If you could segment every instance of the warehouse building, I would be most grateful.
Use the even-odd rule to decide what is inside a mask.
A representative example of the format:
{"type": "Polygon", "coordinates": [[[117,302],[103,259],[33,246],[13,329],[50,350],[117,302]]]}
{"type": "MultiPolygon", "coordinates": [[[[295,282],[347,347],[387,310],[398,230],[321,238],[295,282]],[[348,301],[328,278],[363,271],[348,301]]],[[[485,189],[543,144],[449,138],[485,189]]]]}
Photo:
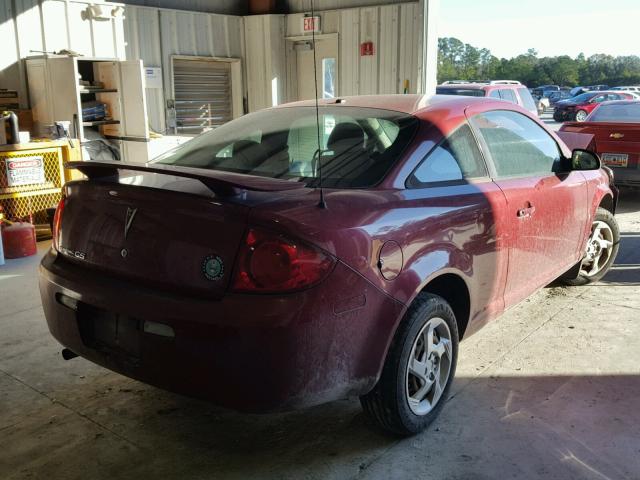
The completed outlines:
{"type": "Polygon", "coordinates": [[[21,109],[31,109],[36,134],[46,134],[54,121],[70,121],[71,134],[84,142],[98,134],[118,142],[125,158],[146,160],[153,153],[147,142],[151,132],[182,136],[194,135],[243,114],[290,101],[312,98],[315,94],[312,35],[315,39],[319,97],[389,93],[417,93],[434,91],[436,77],[435,1],[406,2],[371,0],[316,0],[312,19],[309,0],[290,0],[276,6],[276,2],[143,0],[121,3],[62,0],[9,0],[0,5],[0,31],[5,45],[0,52],[0,88],[16,91],[21,109]],[[112,123],[82,119],[81,107],[89,102],[107,105],[112,123]],[[104,91],[93,88],[96,82],[104,91]],[[83,85],[73,80],[79,76],[83,85]]]}

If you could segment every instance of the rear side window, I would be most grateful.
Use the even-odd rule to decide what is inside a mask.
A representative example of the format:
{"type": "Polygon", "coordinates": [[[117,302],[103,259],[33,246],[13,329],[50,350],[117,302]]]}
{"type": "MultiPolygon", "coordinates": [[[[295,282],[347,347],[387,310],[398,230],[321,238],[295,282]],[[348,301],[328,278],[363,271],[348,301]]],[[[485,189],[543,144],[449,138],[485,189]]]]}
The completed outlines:
{"type": "Polygon", "coordinates": [[[485,177],[487,173],[484,162],[474,137],[469,126],[465,124],[435,147],[425,158],[408,179],[407,184],[408,188],[418,188],[441,182],[459,182],[470,178],[485,177]]]}
{"type": "MultiPolygon", "coordinates": [[[[523,103],[524,108],[531,111],[536,111],[536,105],[534,100],[531,94],[527,88],[519,88],[518,93],[523,103]]],[[[555,94],[551,94],[549,98],[550,98],[555,94]]]]}
{"type": "Polygon", "coordinates": [[[500,99],[502,98],[499,90],[492,90],[489,95],[491,98],[495,98],[500,99]]]}
{"type": "Polygon", "coordinates": [[[522,114],[511,111],[491,111],[473,117],[472,122],[474,126],[480,133],[486,144],[493,161],[498,177],[528,176],[549,175],[558,169],[561,159],[560,151],[554,139],[541,127],[534,121],[522,114]]]}
{"type": "Polygon", "coordinates": [[[517,100],[515,94],[512,90],[508,89],[502,89],[501,88],[500,93],[502,99],[517,104],[517,100]]]}

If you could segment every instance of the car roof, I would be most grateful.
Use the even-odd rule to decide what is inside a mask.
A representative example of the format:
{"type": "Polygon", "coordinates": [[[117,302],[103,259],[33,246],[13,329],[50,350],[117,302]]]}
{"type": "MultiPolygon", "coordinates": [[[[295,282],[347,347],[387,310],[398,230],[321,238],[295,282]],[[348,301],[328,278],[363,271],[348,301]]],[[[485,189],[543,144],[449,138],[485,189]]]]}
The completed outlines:
{"type": "MultiPolygon", "coordinates": [[[[318,101],[319,106],[336,106],[372,108],[395,111],[409,114],[426,113],[430,111],[439,110],[443,107],[463,111],[468,106],[472,104],[498,101],[500,106],[511,105],[517,108],[517,105],[501,100],[489,100],[484,97],[441,95],[399,94],[391,94],[387,95],[372,95],[348,96],[331,99],[323,99],[318,101]]],[[[283,108],[301,106],[315,106],[315,100],[305,100],[280,105],[273,108],[283,108]]]]}
{"type": "Polygon", "coordinates": [[[471,82],[469,83],[452,84],[438,85],[437,88],[448,89],[457,89],[462,88],[482,90],[487,89],[512,88],[510,89],[527,88],[524,84],[508,83],[477,83],[471,82]]]}
{"type": "Polygon", "coordinates": [[[598,106],[606,105],[625,104],[638,104],[640,103],[640,99],[636,98],[634,99],[630,99],[618,100],[606,101],[601,103],[600,102],[598,106]]]}

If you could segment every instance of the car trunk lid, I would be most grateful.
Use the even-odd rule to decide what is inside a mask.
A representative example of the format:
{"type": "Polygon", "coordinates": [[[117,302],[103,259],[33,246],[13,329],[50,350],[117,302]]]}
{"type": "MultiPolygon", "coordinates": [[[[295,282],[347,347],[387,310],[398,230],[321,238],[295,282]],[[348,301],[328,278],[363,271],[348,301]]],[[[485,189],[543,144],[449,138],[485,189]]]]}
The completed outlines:
{"type": "Polygon", "coordinates": [[[586,124],[565,124],[562,129],[567,132],[586,133],[594,135],[594,146],[595,150],[601,157],[603,164],[612,167],[637,169],[640,165],[640,124],[628,123],[616,123],[595,122],[586,124]]]}
{"type": "Polygon", "coordinates": [[[246,193],[252,190],[276,193],[305,185],[259,178],[239,178],[250,176],[217,175],[213,172],[195,172],[169,168],[158,175],[157,168],[122,164],[114,166],[107,163],[103,166],[81,164],[79,169],[89,176],[89,180],[69,183],[66,188],[66,197],[58,243],[58,251],[70,261],[121,278],[134,280],[143,285],[218,298],[224,294],[229,283],[237,250],[245,233],[248,213],[252,205],[246,193]],[[138,170],[132,173],[121,170],[138,170]]]}

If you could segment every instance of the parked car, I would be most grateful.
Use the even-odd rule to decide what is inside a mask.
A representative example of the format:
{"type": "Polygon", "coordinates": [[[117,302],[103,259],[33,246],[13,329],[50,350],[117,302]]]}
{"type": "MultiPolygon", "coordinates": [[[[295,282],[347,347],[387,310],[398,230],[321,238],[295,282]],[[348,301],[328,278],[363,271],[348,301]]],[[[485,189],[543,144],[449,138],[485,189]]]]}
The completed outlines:
{"type": "Polygon", "coordinates": [[[606,85],[592,85],[590,86],[578,86],[571,89],[570,92],[572,97],[575,96],[588,92],[599,91],[609,90],[609,87],[606,85]]]}
{"type": "Polygon", "coordinates": [[[561,87],[557,85],[543,85],[533,89],[533,95],[539,98],[548,98],[551,93],[559,91],[561,87]]]}
{"type": "Polygon", "coordinates": [[[246,115],[191,140],[146,165],[120,162],[76,162],[69,164],[87,177],[67,183],[55,216],[53,248],[44,256],[40,270],[40,291],[48,326],[67,358],[79,355],[129,377],[238,410],[257,412],[301,407],[359,394],[366,414],[387,431],[408,435],[424,429],[441,410],[456,369],[458,342],[559,276],[571,284],[591,283],[605,275],[616,255],[620,235],[615,218],[616,192],[595,154],[582,150],[570,151],[557,135],[520,106],[495,99],[443,96],[389,95],[321,100],[317,113],[313,101],[298,102],[246,115]]]}
{"type": "Polygon", "coordinates": [[[590,148],[599,154],[603,164],[614,170],[616,185],[625,186],[640,187],[640,101],[625,101],[606,102],[599,104],[591,113],[583,123],[566,123],[562,125],[561,131],[593,135],[593,142],[590,148]]]}
{"type": "Polygon", "coordinates": [[[555,106],[553,117],[555,121],[562,122],[567,120],[580,122],[585,121],[589,113],[601,102],[626,99],[632,99],[633,97],[630,93],[611,91],[596,91],[584,93],[569,99],[557,102],[555,106]]]}
{"type": "Polygon", "coordinates": [[[570,91],[566,90],[562,90],[560,91],[551,93],[549,97],[549,106],[554,108],[556,104],[560,101],[565,100],[571,98],[570,91]]]}
{"type": "Polygon", "coordinates": [[[517,81],[507,80],[494,80],[496,81],[463,84],[447,85],[443,84],[436,87],[436,94],[441,95],[457,95],[495,98],[511,102],[519,105],[535,115],[539,115],[539,108],[528,88],[517,81]]]}
{"type": "Polygon", "coordinates": [[[617,86],[619,87],[614,87],[610,89],[614,91],[619,91],[634,92],[639,93],[640,91],[640,86],[617,86]]]}

